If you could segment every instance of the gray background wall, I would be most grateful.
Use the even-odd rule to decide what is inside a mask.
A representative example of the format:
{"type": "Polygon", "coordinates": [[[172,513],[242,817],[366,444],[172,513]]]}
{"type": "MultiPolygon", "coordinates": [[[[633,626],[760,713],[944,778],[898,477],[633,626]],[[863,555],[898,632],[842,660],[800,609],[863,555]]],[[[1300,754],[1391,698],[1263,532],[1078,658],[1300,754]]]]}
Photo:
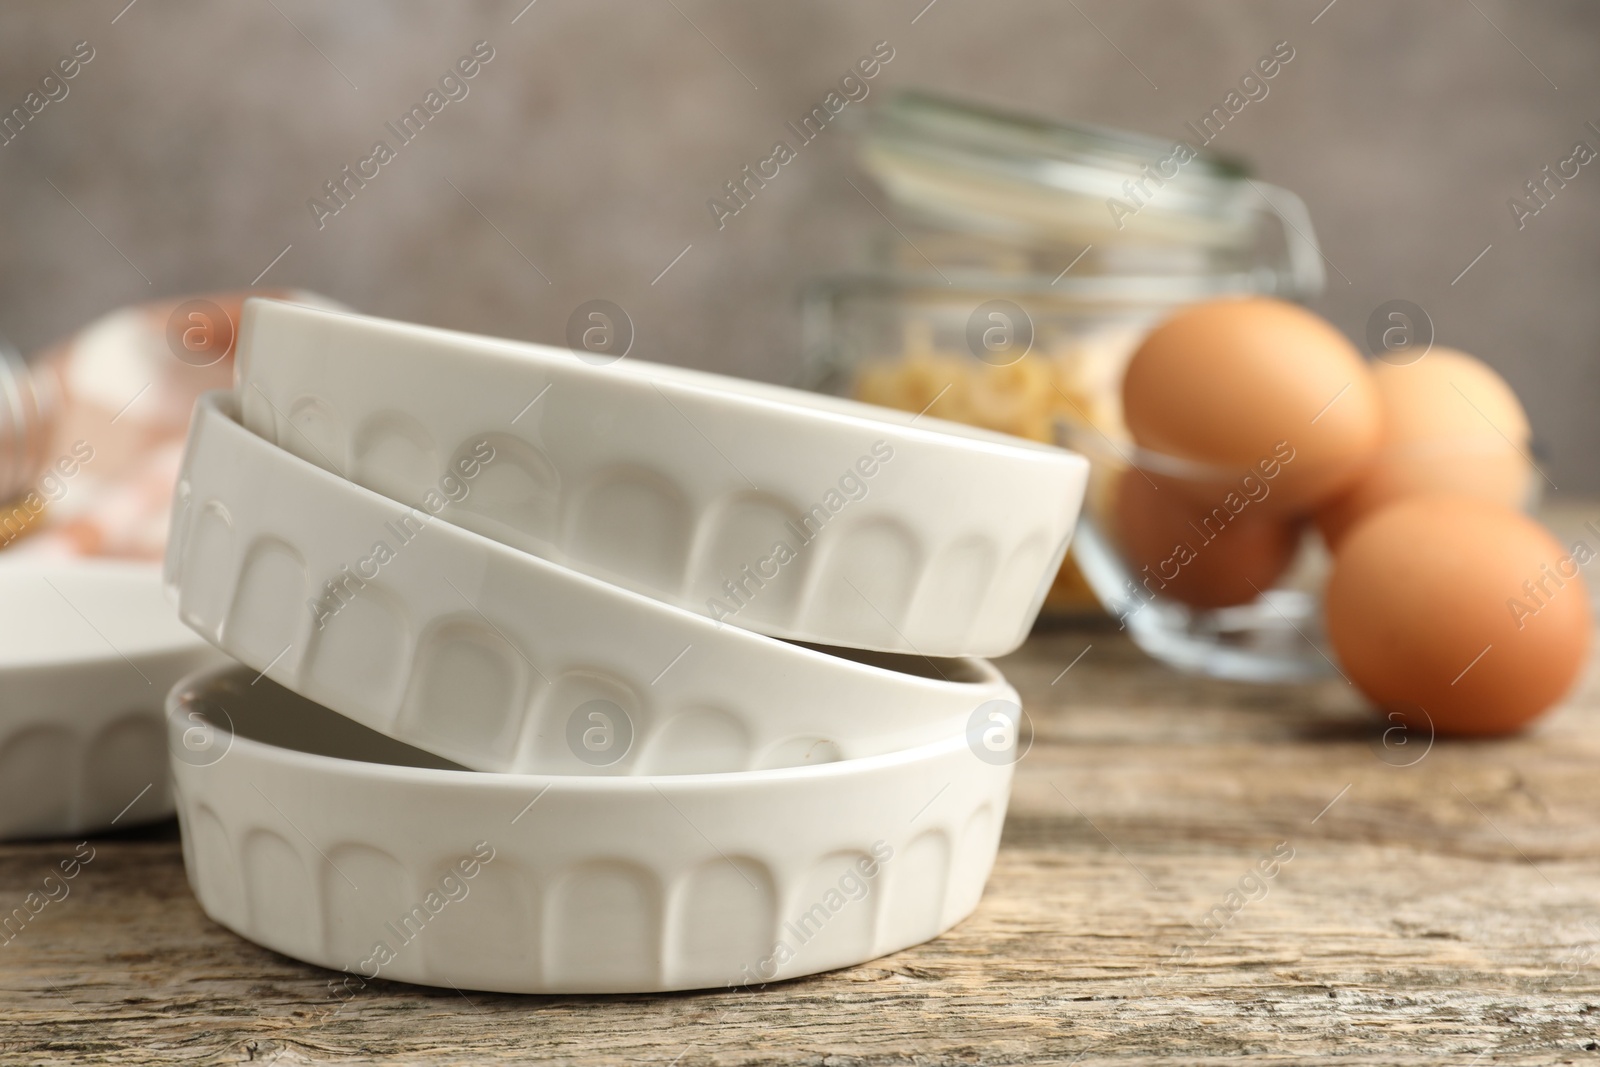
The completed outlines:
{"type": "Polygon", "coordinates": [[[1505,201],[1581,138],[1599,149],[1600,7],[1577,0],[1524,5],[1495,0],[1220,2],[964,0],[766,4],[703,0],[522,0],[452,4],[238,0],[11,2],[0,9],[0,104],[8,111],[75,41],[88,39],[97,56],[0,156],[0,329],[27,350],[114,306],[169,293],[246,285],[289,245],[263,282],[312,287],[374,313],[502,335],[558,342],[575,305],[600,296],[623,304],[637,324],[636,355],[772,379],[787,378],[798,355],[797,291],[803,280],[850,260],[877,216],[849,186],[850,144],[830,129],[720,233],[704,203],[881,38],[898,52],[873,87],[925,85],[1066,117],[1176,137],[1184,121],[1210,108],[1272,43],[1288,38],[1298,53],[1262,102],[1250,105],[1213,146],[1251,158],[1261,175],[1306,197],[1335,270],[1319,309],[1357,337],[1373,308],[1398,297],[1428,309],[1441,340],[1490,359],[1522,394],[1562,491],[1600,491],[1600,298],[1600,161],[1589,166],[1519,233],[1505,201]],[[472,86],[319,232],[305,202],[481,38],[497,53],[472,86]],[[688,245],[693,246],[656,285],[651,281],[688,245]]]}

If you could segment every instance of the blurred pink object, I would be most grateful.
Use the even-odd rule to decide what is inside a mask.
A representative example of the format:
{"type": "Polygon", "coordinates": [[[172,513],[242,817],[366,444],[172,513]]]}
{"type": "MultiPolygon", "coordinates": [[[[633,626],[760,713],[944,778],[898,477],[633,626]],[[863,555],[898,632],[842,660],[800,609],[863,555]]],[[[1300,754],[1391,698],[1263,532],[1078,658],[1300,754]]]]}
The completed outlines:
{"type": "Polygon", "coordinates": [[[191,410],[200,393],[232,385],[234,340],[244,297],[267,296],[330,309],[344,306],[315,294],[291,290],[259,289],[183,297],[123,308],[104,316],[30,360],[39,395],[56,396],[33,483],[6,507],[43,515],[36,532],[17,539],[5,553],[56,557],[84,555],[158,559],[163,555],[172,494],[191,410]]]}

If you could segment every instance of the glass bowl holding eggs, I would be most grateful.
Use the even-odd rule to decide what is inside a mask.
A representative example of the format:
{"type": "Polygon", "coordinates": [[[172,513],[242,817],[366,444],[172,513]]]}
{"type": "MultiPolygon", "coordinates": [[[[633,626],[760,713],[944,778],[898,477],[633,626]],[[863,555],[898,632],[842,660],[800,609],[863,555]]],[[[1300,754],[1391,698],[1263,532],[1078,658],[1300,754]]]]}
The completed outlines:
{"type": "MultiPolygon", "coordinates": [[[[1332,326],[1298,306],[1267,298],[1227,298],[1182,308],[1143,337],[1126,369],[1120,388],[1126,436],[1119,440],[1092,426],[1063,419],[1060,440],[1096,460],[1075,547],[1085,575],[1109,610],[1146,651],[1188,670],[1243,680],[1288,681],[1340,674],[1338,641],[1329,641],[1323,599],[1335,551],[1362,521],[1403,500],[1466,496],[1524,511],[1534,504],[1541,479],[1529,455],[1529,425],[1512,391],[1490,367],[1467,355],[1443,348],[1397,350],[1369,362],[1332,326]]],[[[1367,598],[1372,604],[1391,598],[1392,588],[1367,598]]]]}
{"type": "Polygon", "coordinates": [[[1292,193],[1250,179],[1241,164],[1206,154],[1203,145],[1043,121],[909,92],[880,101],[859,132],[860,160],[879,188],[884,219],[866,268],[819,281],[808,293],[803,313],[810,385],[926,417],[952,420],[1064,445],[1092,459],[1090,484],[1069,558],[1045,599],[1045,617],[1104,612],[1153,656],[1186,670],[1242,680],[1287,681],[1335,675],[1341,668],[1324,624],[1323,599],[1334,547],[1359,520],[1396,501],[1433,492],[1455,492],[1526,508],[1540,480],[1528,456],[1528,424],[1508,387],[1482,362],[1443,349],[1401,348],[1368,362],[1336,329],[1295,304],[1322,291],[1322,262],[1305,208],[1292,193]]]}

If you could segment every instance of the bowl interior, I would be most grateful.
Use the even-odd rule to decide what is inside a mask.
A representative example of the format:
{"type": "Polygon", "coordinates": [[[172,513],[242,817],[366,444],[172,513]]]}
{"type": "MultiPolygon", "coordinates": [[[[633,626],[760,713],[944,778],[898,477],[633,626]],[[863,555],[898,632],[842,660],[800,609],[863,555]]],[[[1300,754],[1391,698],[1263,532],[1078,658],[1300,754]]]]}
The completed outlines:
{"type": "Polygon", "coordinates": [[[978,685],[992,684],[998,679],[995,671],[987,669],[984,661],[972,658],[929,657],[916,654],[884,652],[796,641],[792,643],[816,652],[897,674],[938,682],[978,685]]]}
{"type": "Polygon", "coordinates": [[[243,738],[309,754],[363,762],[432,769],[467,770],[459,765],[391,738],[332,711],[240,666],[199,675],[182,684],[173,696],[173,719],[187,722],[194,712],[218,729],[243,738]]]}

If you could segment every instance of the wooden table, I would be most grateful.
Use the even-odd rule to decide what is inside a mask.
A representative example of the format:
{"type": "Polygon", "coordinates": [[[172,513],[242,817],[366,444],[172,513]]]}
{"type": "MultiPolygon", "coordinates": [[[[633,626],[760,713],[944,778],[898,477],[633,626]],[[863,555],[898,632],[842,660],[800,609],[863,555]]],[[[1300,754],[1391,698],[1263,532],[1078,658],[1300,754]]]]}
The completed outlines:
{"type": "MultiPolygon", "coordinates": [[[[1396,742],[1339,679],[1308,688],[1244,686],[1184,678],[1145,659],[1113,628],[1044,631],[1002,664],[1024,695],[1038,739],[1019,769],[999,861],[977,914],[937,941],[858,968],[747,992],[637,996],[534,998],[420,989],[379,981],[333,1012],[326,973],[253,946],[205,919],[187,888],[174,826],[102,839],[66,899],[50,907],[0,953],[0,1064],[79,1059],[124,1064],[191,1062],[486,1064],[491,1062],[908,1064],[1147,1061],[1300,1063],[1337,1055],[1343,1063],[1600,1063],[1600,690],[1591,672],[1567,705],[1528,736],[1498,743],[1396,742]]],[[[0,902],[8,911],[74,843],[0,845],[0,902]]]]}

